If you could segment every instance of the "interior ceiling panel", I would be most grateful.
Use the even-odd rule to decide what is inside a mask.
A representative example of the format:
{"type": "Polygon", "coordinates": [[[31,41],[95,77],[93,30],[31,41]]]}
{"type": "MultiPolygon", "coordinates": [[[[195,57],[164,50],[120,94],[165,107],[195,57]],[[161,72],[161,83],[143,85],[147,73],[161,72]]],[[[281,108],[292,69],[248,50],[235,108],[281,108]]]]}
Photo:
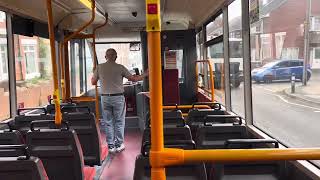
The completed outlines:
{"type": "Polygon", "coordinates": [[[143,0],[97,0],[99,4],[103,7],[106,12],[108,12],[110,18],[115,24],[131,22],[145,22],[145,1],[143,0]],[[132,12],[138,12],[136,17],[132,16],[132,12]]]}
{"type": "MultiPolygon", "coordinates": [[[[70,30],[74,30],[89,20],[91,16],[90,10],[83,5],[77,0],[52,0],[53,11],[54,19],[54,24],[56,25],[61,22],[60,27],[70,30]]],[[[47,22],[47,18],[46,1],[44,0],[27,0],[29,1],[21,0],[0,0],[0,6],[7,10],[8,10],[14,13],[25,17],[29,17],[36,20],[43,22],[47,22]]],[[[104,17],[100,14],[96,13],[96,18],[93,24],[102,24],[104,21],[104,17]]]]}
{"type": "MultiPolygon", "coordinates": [[[[163,30],[178,29],[185,29],[190,28],[201,25],[205,19],[208,19],[222,4],[226,0],[161,0],[162,24],[163,30]],[[171,22],[168,24],[165,22],[171,22]]],[[[118,27],[126,26],[125,24],[129,22],[132,23],[136,23],[136,27],[145,26],[145,0],[97,0],[102,7],[108,12],[110,19],[114,24],[118,24],[118,27]],[[131,12],[138,12],[137,17],[133,17],[131,12]]]]}

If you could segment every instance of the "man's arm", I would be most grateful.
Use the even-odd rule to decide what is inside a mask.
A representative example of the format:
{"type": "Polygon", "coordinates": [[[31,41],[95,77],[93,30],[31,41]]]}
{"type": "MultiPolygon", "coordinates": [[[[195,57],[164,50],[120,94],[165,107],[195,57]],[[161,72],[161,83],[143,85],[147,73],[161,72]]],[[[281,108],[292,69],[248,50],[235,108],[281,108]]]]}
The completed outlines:
{"type": "Polygon", "coordinates": [[[91,79],[91,84],[93,85],[97,85],[98,79],[96,79],[93,75],[91,79]]]}
{"type": "Polygon", "coordinates": [[[99,79],[98,76],[98,70],[96,69],[98,69],[97,67],[94,71],[93,75],[91,79],[91,84],[93,85],[97,85],[98,79],[99,79]]]}
{"type": "Polygon", "coordinates": [[[131,75],[126,78],[130,81],[131,81],[135,82],[143,80],[144,78],[148,76],[148,73],[145,73],[141,75],[131,75]]]}
{"type": "Polygon", "coordinates": [[[124,72],[124,77],[125,77],[130,81],[135,82],[143,80],[143,79],[149,75],[149,73],[148,69],[141,75],[132,75],[125,67],[124,72]]]}

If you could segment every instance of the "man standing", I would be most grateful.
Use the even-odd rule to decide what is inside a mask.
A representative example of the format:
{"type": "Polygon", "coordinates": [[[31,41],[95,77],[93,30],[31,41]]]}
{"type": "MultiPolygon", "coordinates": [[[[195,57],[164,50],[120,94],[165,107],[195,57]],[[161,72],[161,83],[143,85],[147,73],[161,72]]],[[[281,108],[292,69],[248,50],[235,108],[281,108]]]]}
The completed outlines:
{"type": "Polygon", "coordinates": [[[92,85],[96,85],[98,80],[102,81],[101,82],[101,103],[103,111],[103,121],[106,125],[105,129],[109,151],[111,153],[120,152],[125,149],[124,140],[125,117],[126,111],[123,82],[123,77],[127,78],[130,81],[136,82],[137,81],[143,80],[144,77],[148,76],[148,71],[147,71],[141,75],[133,75],[129,72],[127,68],[122,65],[115,62],[117,58],[117,52],[113,49],[107,49],[105,57],[107,61],[105,63],[98,65],[91,80],[92,85]]]}

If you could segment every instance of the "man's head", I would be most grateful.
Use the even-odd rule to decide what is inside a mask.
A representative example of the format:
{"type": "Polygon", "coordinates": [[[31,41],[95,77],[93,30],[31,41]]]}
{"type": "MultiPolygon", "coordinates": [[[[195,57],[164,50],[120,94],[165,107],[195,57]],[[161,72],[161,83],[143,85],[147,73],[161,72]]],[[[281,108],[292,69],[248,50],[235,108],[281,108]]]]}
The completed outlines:
{"type": "Polygon", "coordinates": [[[109,48],[106,52],[105,56],[106,60],[115,61],[116,61],[117,57],[117,53],[115,49],[111,48],[109,48]]]}

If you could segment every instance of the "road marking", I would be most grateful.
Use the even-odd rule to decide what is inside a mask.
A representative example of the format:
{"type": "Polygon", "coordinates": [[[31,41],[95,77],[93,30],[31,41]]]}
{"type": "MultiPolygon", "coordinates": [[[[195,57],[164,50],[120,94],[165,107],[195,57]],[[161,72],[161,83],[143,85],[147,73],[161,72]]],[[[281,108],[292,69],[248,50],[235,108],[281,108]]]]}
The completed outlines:
{"type": "Polygon", "coordinates": [[[316,113],[320,113],[320,111],[313,111],[316,113]]]}
{"type": "Polygon", "coordinates": [[[288,104],[289,104],[293,105],[307,108],[315,110],[320,112],[320,108],[317,108],[301,104],[294,103],[290,102],[280,95],[274,94],[270,93],[272,94],[269,93],[265,93],[267,94],[275,96],[282,100],[284,102],[288,104]]]}

